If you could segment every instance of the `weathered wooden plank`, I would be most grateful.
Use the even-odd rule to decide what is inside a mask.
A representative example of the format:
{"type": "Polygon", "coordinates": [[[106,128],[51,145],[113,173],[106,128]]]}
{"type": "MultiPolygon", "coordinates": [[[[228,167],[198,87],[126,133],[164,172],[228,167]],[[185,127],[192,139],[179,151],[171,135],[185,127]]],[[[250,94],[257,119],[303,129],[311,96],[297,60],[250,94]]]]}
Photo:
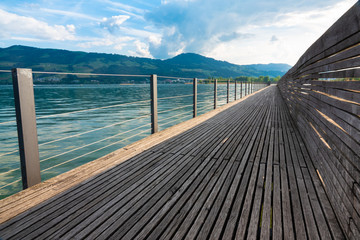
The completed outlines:
{"type": "MultiPolygon", "coordinates": [[[[308,170],[312,172],[311,177],[313,182],[314,182],[317,193],[320,199],[321,204],[328,223],[330,227],[332,234],[332,236],[335,236],[335,239],[341,239],[343,238],[343,234],[340,228],[339,227],[338,222],[332,211],[332,207],[331,207],[323,188],[319,178],[307,153],[307,150],[304,149],[304,145],[302,141],[300,141],[300,146],[305,157],[306,163],[307,161],[308,170]]],[[[308,125],[301,125],[299,129],[304,132],[309,133],[312,131],[308,128],[308,125]]],[[[318,160],[318,158],[313,158],[314,163],[318,166],[322,165],[321,162],[315,160],[318,160]]],[[[313,144],[310,144],[308,149],[312,151],[313,144]]],[[[320,232],[325,229],[326,228],[322,228],[321,227],[320,232]]],[[[298,140],[301,136],[297,136],[298,140]]],[[[315,150],[314,154],[318,154],[315,150]]],[[[307,139],[307,135],[302,135],[306,137],[307,139]]],[[[298,132],[297,128],[296,131],[298,132]]],[[[312,140],[309,141],[312,142],[312,140]]]]}
{"type": "MultiPolygon", "coordinates": [[[[45,203],[24,215],[27,220],[21,224],[22,219],[7,224],[17,226],[16,232],[11,235],[15,238],[44,238],[49,239],[66,238],[155,239],[232,239],[237,236],[269,239],[272,231],[273,237],[295,238],[301,236],[297,224],[297,211],[303,212],[305,236],[342,236],[330,204],[321,202],[326,200],[325,192],[313,167],[306,172],[312,159],[306,156],[307,150],[292,122],[286,108],[279,95],[279,91],[273,86],[257,94],[248,95],[246,100],[206,121],[198,121],[196,127],[173,137],[164,136],[162,141],[122,164],[118,165],[45,203]]],[[[291,93],[287,102],[294,104],[298,97],[291,93]]],[[[356,218],[349,231],[352,235],[356,234],[356,218]]],[[[347,204],[337,204],[347,212],[347,204]]],[[[341,196],[336,191],[335,200],[341,196]]],[[[296,108],[289,109],[296,112],[296,108]]]]}
{"type": "MultiPolygon", "coordinates": [[[[314,167],[307,150],[305,149],[304,142],[300,139],[300,135],[298,134],[297,138],[308,168],[306,169],[302,169],[309,194],[311,202],[313,206],[314,212],[315,217],[321,220],[317,220],[317,224],[319,229],[320,234],[324,239],[328,239],[328,235],[327,226],[329,226],[330,230],[334,239],[342,239],[344,236],[339,226],[339,224],[333,212],[330,204],[322,186],[319,178],[314,167]],[[319,197],[319,201],[315,201],[316,199],[314,192],[315,189],[318,197],[319,197]],[[321,211],[318,206],[320,203],[324,213],[323,215],[321,211]],[[314,184],[314,188],[310,181],[309,177],[311,177],[312,183],[314,184]],[[326,217],[326,221],[322,220],[323,216],[326,217]]],[[[296,133],[300,133],[297,128],[295,128],[296,133]]]]}
{"type": "MultiPolygon", "coordinates": [[[[247,148],[245,152],[241,157],[243,162],[249,162],[245,170],[244,175],[236,193],[232,209],[229,216],[226,226],[223,233],[223,239],[232,239],[235,233],[237,227],[240,228],[246,228],[240,224],[238,224],[238,220],[240,216],[240,214],[244,208],[243,202],[244,202],[248,194],[246,194],[248,186],[256,177],[256,176],[251,175],[255,173],[255,169],[257,169],[258,165],[254,165],[254,161],[251,159],[255,159],[255,163],[260,161],[258,156],[256,159],[256,155],[258,151],[261,140],[263,136],[265,124],[262,124],[258,129],[258,134],[254,134],[251,139],[251,141],[247,148]],[[251,150],[252,147],[255,150],[251,150]]],[[[263,119],[268,119],[269,113],[265,111],[263,119]]],[[[247,211],[247,209],[244,210],[247,211]]]]}
{"type": "Polygon", "coordinates": [[[358,92],[359,86],[359,81],[325,81],[313,80],[315,81],[310,81],[309,83],[314,86],[318,86],[326,88],[343,89],[353,90],[357,90],[358,92]]]}
{"type": "MultiPolygon", "coordinates": [[[[159,238],[159,234],[162,234],[161,239],[167,238],[168,239],[172,239],[172,236],[176,230],[178,225],[183,221],[183,218],[195,203],[197,198],[202,191],[203,187],[209,182],[206,179],[201,182],[202,188],[198,188],[192,195],[188,196],[184,195],[182,199],[176,204],[182,206],[183,206],[178,214],[178,207],[173,207],[170,213],[167,213],[165,217],[161,222],[161,223],[157,225],[153,232],[148,238],[159,238]],[[173,221],[167,226],[166,230],[163,234],[161,233],[165,230],[165,226],[169,223],[169,221],[172,217],[173,221]],[[185,204],[185,206],[182,205],[185,204]]],[[[141,239],[145,238],[146,234],[149,230],[147,225],[144,230],[136,237],[141,239]]],[[[245,123],[247,120],[256,122],[256,119],[253,120],[251,116],[247,119],[245,119],[245,123]]],[[[251,129],[245,128],[248,132],[247,134],[252,135],[251,129]]],[[[242,147],[247,145],[244,144],[238,145],[242,147]]],[[[154,217],[154,222],[157,219],[154,217]]],[[[243,140],[248,138],[244,137],[243,140]]],[[[259,120],[261,123],[261,117],[259,120]]],[[[240,174],[235,176],[240,176],[240,174]]]]}
{"type": "Polygon", "coordinates": [[[282,213],[281,190],[280,192],[281,187],[280,178],[280,170],[279,165],[274,165],[274,177],[273,204],[273,215],[272,219],[273,231],[273,239],[282,239],[283,234],[282,213]]]}
{"type": "MultiPolygon", "coordinates": [[[[233,174],[227,175],[231,169],[234,174],[237,168],[232,167],[232,161],[230,161],[227,165],[219,180],[223,177],[223,181],[225,180],[225,176],[227,181],[231,181],[233,174]]],[[[142,228],[144,231],[144,227],[141,226],[141,224],[136,224],[126,236],[123,237],[128,238],[129,238],[133,239],[136,232],[136,231],[140,231],[142,228]]],[[[234,136],[233,140],[228,140],[229,142],[228,146],[229,145],[237,145],[238,140],[241,136],[241,134],[236,133],[235,138],[234,136]]],[[[146,224],[145,228],[150,228],[151,230],[151,226],[155,226],[156,222],[159,217],[154,217],[155,219],[150,224],[146,224]]],[[[222,183],[218,181],[214,188],[212,192],[212,194],[217,194],[218,189],[215,187],[222,183]]],[[[166,208],[161,209],[161,211],[157,213],[158,216],[160,213],[164,214],[169,210],[170,206],[166,209],[166,208]]],[[[226,156],[225,159],[223,154],[228,152],[228,148],[224,148],[224,153],[219,157],[226,160],[226,156]]],[[[223,186],[220,191],[227,191],[227,188],[223,186]]],[[[139,236],[136,238],[141,239],[145,237],[145,236],[139,236]]],[[[214,207],[215,211],[217,211],[218,207],[214,207]]],[[[147,222],[142,219],[140,222],[147,222]]],[[[209,227],[212,225],[210,224],[205,225],[209,227]]],[[[172,197],[172,201],[176,198],[172,197]]],[[[150,209],[152,210],[155,208],[153,207],[150,209]]],[[[218,195],[222,197],[222,194],[218,195]]],[[[168,203],[165,205],[169,205],[169,201],[168,203]]],[[[206,213],[207,211],[207,207],[205,211],[206,213]]],[[[205,231],[203,234],[207,234],[205,231]]],[[[168,216],[168,214],[165,215],[168,216]]],[[[211,216],[211,211],[210,214],[211,216]]],[[[215,216],[217,215],[212,215],[215,216]]],[[[205,221],[208,222],[210,221],[205,221]]]]}
{"type": "MultiPolygon", "coordinates": [[[[313,107],[319,109],[323,112],[344,129],[347,130],[347,133],[357,140],[360,136],[357,136],[360,130],[360,120],[358,116],[354,115],[343,109],[339,109],[335,104],[339,104],[340,103],[332,100],[335,99],[330,97],[329,95],[330,101],[324,102],[321,98],[324,94],[314,94],[312,93],[302,99],[308,100],[308,104],[313,107]]],[[[352,108],[352,102],[350,105],[348,102],[348,108],[352,108]]],[[[341,101],[339,98],[335,100],[341,101]]],[[[342,100],[343,104],[342,105],[346,102],[342,100]]],[[[353,104],[355,107],[356,109],[356,104],[353,104]]]]}
{"type": "MultiPolygon", "coordinates": [[[[262,114],[259,114],[260,118],[259,121],[260,125],[254,129],[255,133],[250,133],[250,135],[243,138],[243,140],[247,140],[241,142],[240,145],[244,146],[241,151],[236,158],[241,159],[241,164],[235,178],[229,191],[222,210],[220,211],[220,215],[216,223],[210,236],[211,239],[219,239],[219,238],[224,230],[224,238],[228,238],[227,234],[232,234],[233,230],[229,230],[225,231],[224,226],[227,229],[234,229],[236,222],[234,213],[237,214],[240,212],[236,210],[231,211],[231,204],[233,203],[234,208],[238,208],[241,206],[240,202],[242,201],[247,183],[250,175],[252,164],[247,164],[250,151],[251,147],[256,141],[257,136],[259,136],[261,132],[261,127],[259,126],[264,126],[266,124],[263,124],[264,119],[262,114]],[[239,185],[240,185],[237,195],[237,198],[235,192],[239,185]],[[227,226],[225,223],[227,217],[229,217],[227,226]],[[251,141],[251,136],[253,136],[251,141]],[[244,172],[245,166],[246,168],[244,172]]],[[[253,154],[255,153],[253,150],[253,154]]],[[[250,157],[250,159],[254,157],[250,157]]]]}
{"type": "MultiPolygon", "coordinates": [[[[307,114],[314,124],[319,126],[318,130],[327,143],[332,149],[334,153],[338,153],[339,155],[343,155],[348,158],[339,158],[337,161],[341,162],[350,173],[356,178],[360,177],[359,169],[358,164],[359,164],[358,160],[360,155],[359,151],[360,147],[359,143],[356,142],[340,129],[336,127],[326,119],[316,110],[311,107],[311,105],[307,105],[307,114]],[[356,167],[354,170],[354,166],[356,167]],[[339,149],[341,152],[340,154],[339,149]]],[[[352,185],[353,180],[349,179],[349,184],[352,185]]]]}
{"type": "Polygon", "coordinates": [[[300,76],[298,77],[311,74],[320,74],[323,72],[337,71],[349,69],[359,67],[360,63],[360,59],[358,58],[348,58],[350,59],[345,59],[341,61],[337,61],[333,63],[331,63],[321,66],[315,67],[306,71],[302,72],[300,76]]]}
{"type": "Polygon", "coordinates": [[[290,116],[287,116],[288,131],[289,141],[292,151],[292,160],[298,188],[300,200],[306,227],[308,237],[312,239],[319,239],[319,234],[316,225],[313,213],[310,204],[301,169],[306,169],[307,167],[303,159],[303,156],[296,139],[294,132],[295,131],[292,127],[290,123],[290,116]]]}
{"type": "MultiPolygon", "coordinates": [[[[262,206],[262,200],[264,184],[265,173],[266,165],[261,163],[260,165],[257,182],[256,183],[255,195],[254,196],[249,225],[247,229],[247,238],[251,239],[255,239],[258,238],[258,232],[260,219],[260,215],[262,206]]],[[[239,238],[239,235],[237,235],[237,238],[239,238]]]]}
{"type": "Polygon", "coordinates": [[[303,137],[307,140],[305,141],[313,143],[306,146],[309,148],[311,154],[315,155],[318,161],[314,162],[320,173],[324,182],[326,187],[326,191],[331,202],[334,207],[334,210],[337,214],[340,223],[345,233],[349,234],[350,229],[348,228],[348,224],[346,219],[349,219],[351,214],[347,209],[350,205],[347,204],[346,208],[344,204],[347,196],[341,191],[341,187],[338,183],[335,177],[331,178],[333,169],[329,166],[329,162],[325,159],[329,159],[330,157],[323,149],[318,147],[323,145],[316,133],[309,128],[307,124],[301,124],[299,130],[304,133],[303,137]]]}
{"type": "MultiPolygon", "coordinates": [[[[285,158],[286,158],[285,151],[284,131],[286,132],[285,128],[284,128],[283,124],[281,124],[281,128],[279,130],[279,134],[280,162],[280,173],[281,189],[282,209],[282,213],[283,231],[283,235],[285,239],[294,239],[295,237],[293,222],[291,212],[291,206],[289,190],[289,183],[287,175],[287,170],[285,158]]],[[[281,112],[280,110],[280,113],[279,117],[280,121],[285,121],[283,116],[282,113],[285,109],[283,107],[281,112]]]]}
{"type": "MultiPolygon", "coordinates": [[[[339,111],[322,102],[316,101],[316,99],[310,97],[310,101],[302,100],[306,105],[304,105],[312,115],[315,122],[321,124],[323,130],[325,134],[325,138],[329,135],[329,139],[326,140],[331,142],[337,146],[338,148],[342,150],[344,156],[345,156],[351,161],[353,165],[360,169],[358,161],[360,154],[360,143],[356,140],[360,137],[359,135],[360,133],[350,125],[338,120],[342,116],[339,116],[342,112],[345,119],[347,115],[347,113],[343,111],[339,111]],[[343,126],[347,129],[353,130],[348,132],[340,127],[343,126]],[[317,109],[313,107],[320,107],[317,109]],[[337,122],[333,121],[337,119],[337,122]],[[335,113],[336,115],[332,114],[335,113]]],[[[354,125],[360,124],[360,119],[353,119],[354,125]]],[[[349,116],[350,120],[353,116],[349,116]]]]}
{"type": "Polygon", "coordinates": [[[356,45],[353,45],[355,46],[346,49],[346,50],[338,52],[335,56],[331,56],[326,58],[322,60],[317,61],[312,64],[300,69],[299,69],[298,73],[301,74],[305,74],[309,71],[315,71],[314,69],[316,68],[337,62],[355,57],[358,57],[356,56],[360,55],[360,46],[356,45]]]}
{"type": "MultiPolygon", "coordinates": [[[[225,143],[223,144],[222,145],[218,152],[225,152],[227,147],[227,145],[231,144],[231,142],[235,139],[230,137],[231,136],[233,136],[234,132],[238,131],[236,130],[240,127],[239,124],[236,128],[232,128],[230,132],[228,136],[224,138],[226,140],[221,142],[225,143]]],[[[122,224],[120,228],[117,228],[117,232],[112,235],[118,237],[122,236],[118,234],[123,234],[126,230],[125,231],[124,226],[129,226],[129,224],[122,224]]],[[[116,224],[121,224],[118,219],[116,224]]],[[[172,200],[177,199],[173,197],[172,200]]],[[[137,216],[138,216],[139,212],[137,212],[137,216]]],[[[103,236],[104,236],[103,232],[102,235],[103,236]]],[[[151,208],[154,209],[154,207],[151,208]]],[[[149,209],[147,208],[146,208],[144,209],[149,209]]]]}
{"type": "MultiPolygon", "coordinates": [[[[275,132],[274,121],[275,115],[274,117],[273,115],[270,137],[269,149],[267,157],[266,166],[266,173],[264,197],[264,203],[262,208],[261,225],[261,233],[260,238],[263,239],[269,239],[270,237],[271,218],[272,210],[271,201],[272,197],[271,197],[273,185],[273,166],[274,144],[274,136],[275,132]]],[[[273,110],[274,115],[277,113],[273,110]]]]}
{"type": "Polygon", "coordinates": [[[291,142],[290,132],[288,128],[288,124],[285,119],[284,123],[284,127],[283,136],[285,144],[285,149],[286,163],[289,182],[289,188],[290,192],[292,209],[294,221],[296,238],[304,239],[307,237],[304,222],[304,217],[301,206],[299,191],[297,184],[294,167],[293,160],[295,156],[295,150],[291,142]]]}
{"type": "MultiPolygon", "coordinates": [[[[108,221],[110,225],[114,225],[110,223],[114,223],[113,219],[116,219],[118,215],[119,217],[122,215],[118,214],[114,216],[113,215],[110,219],[106,220],[108,221]]],[[[172,173],[166,178],[170,180],[176,173],[176,172],[172,173]]],[[[162,187],[164,183],[161,184],[156,186],[156,189],[160,189],[161,185],[162,187]]],[[[108,228],[109,230],[105,232],[111,234],[111,228],[108,228]]],[[[204,161],[201,166],[204,166],[206,164],[206,160],[205,163],[204,161]]],[[[198,172],[202,169],[200,168],[199,168],[195,170],[198,172]]],[[[126,211],[124,209],[120,209],[125,213],[126,211]]],[[[119,224],[120,222],[121,221],[117,221],[116,224],[119,224]]],[[[211,151],[214,151],[216,150],[220,147],[216,148],[214,148],[216,149],[211,151]]],[[[140,207],[143,205],[139,204],[137,205],[140,207]]],[[[191,151],[190,151],[188,155],[191,155],[191,151]]],[[[166,189],[167,188],[162,188],[162,190],[166,189]]],[[[145,200],[146,199],[141,200],[144,202],[145,200]]],[[[84,233],[87,231],[83,230],[84,233]]],[[[194,151],[195,149],[191,150],[194,151]]],[[[151,190],[154,191],[154,189],[151,190]]],[[[115,227],[116,226],[112,227],[115,228],[115,227]]],[[[90,228],[88,227],[87,227],[88,229],[90,228]]],[[[104,234],[106,233],[101,233],[104,234]]],[[[233,129],[232,131],[234,131],[233,129]]],[[[227,134],[229,134],[228,132],[227,134]]],[[[122,218],[124,218],[123,216],[122,218]]],[[[78,233],[77,235],[79,235],[78,233]]],[[[171,184],[170,185],[171,187],[171,184]]]]}
{"type": "Polygon", "coordinates": [[[26,190],[0,201],[1,209],[0,222],[3,222],[44,201],[57,194],[62,192],[79,183],[92,177],[96,177],[100,173],[112,167],[117,165],[149,148],[186,130],[214,116],[221,111],[229,108],[238,102],[234,102],[224,106],[214,111],[205,114],[195,119],[192,119],[184,123],[177,125],[165,130],[160,134],[153,135],[139,141],[99,159],[99,160],[88,163],[78,168],[46,181],[42,183],[35,188],[30,188],[26,190]]]}
{"type": "Polygon", "coordinates": [[[40,219],[41,219],[41,218],[40,217],[40,219]]]}
{"type": "MultiPolygon", "coordinates": [[[[347,159],[341,156],[340,151],[338,151],[337,145],[334,145],[333,142],[337,136],[330,133],[330,131],[326,132],[323,131],[324,128],[321,121],[316,121],[315,115],[318,113],[310,111],[307,113],[302,113],[309,117],[312,121],[313,125],[316,127],[318,132],[320,132],[326,141],[330,146],[332,148],[332,152],[339,152],[338,156],[334,156],[331,152],[330,159],[332,159],[332,163],[334,164],[334,173],[336,173],[337,178],[342,182],[342,186],[346,189],[347,194],[351,194],[352,190],[351,190],[354,177],[349,176],[349,172],[356,176],[360,176],[357,170],[353,168],[353,164],[349,163],[347,159]],[[348,171],[343,170],[345,165],[345,167],[348,171]],[[326,137],[330,134],[331,138],[326,137]],[[346,186],[345,181],[348,185],[346,186]],[[340,162],[343,164],[341,166],[340,162]]],[[[322,147],[324,150],[329,152],[329,150],[323,143],[322,147]]],[[[341,140],[338,140],[338,144],[341,144],[341,140]]],[[[355,161],[359,158],[354,157],[355,161]]]]}
{"type": "MultiPolygon", "coordinates": [[[[182,229],[186,230],[187,228],[186,226],[193,221],[189,220],[191,219],[187,220],[184,221],[185,225],[182,225],[179,230],[177,234],[175,235],[175,239],[176,239],[182,235],[180,235],[178,234],[182,232],[181,229],[182,229]]],[[[253,140],[252,142],[255,140],[256,136],[257,135],[253,136],[253,140]]],[[[246,156],[248,156],[245,152],[245,157],[243,157],[247,159],[246,156]]],[[[249,149],[248,147],[247,149],[249,149]]]]}
{"type": "MultiPolygon", "coordinates": [[[[246,232],[247,234],[247,229],[248,223],[250,219],[249,218],[251,214],[251,206],[256,190],[256,183],[258,176],[259,169],[260,167],[261,155],[265,141],[266,135],[266,131],[262,131],[262,135],[254,158],[254,163],[246,195],[245,199],[241,213],[240,218],[238,221],[237,228],[235,236],[235,238],[240,239],[241,239],[245,238],[246,232]]],[[[268,119],[265,123],[266,126],[268,121],[268,119]]],[[[267,118],[267,120],[270,116],[270,113],[267,118]]]]}

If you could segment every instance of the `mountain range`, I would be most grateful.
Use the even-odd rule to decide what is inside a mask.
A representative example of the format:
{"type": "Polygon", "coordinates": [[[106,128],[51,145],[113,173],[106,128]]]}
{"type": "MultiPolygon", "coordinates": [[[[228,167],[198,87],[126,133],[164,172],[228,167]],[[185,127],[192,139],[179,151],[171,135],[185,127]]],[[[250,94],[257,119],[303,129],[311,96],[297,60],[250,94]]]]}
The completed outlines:
{"type": "MultiPolygon", "coordinates": [[[[253,77],[264,76],[275,77],[284,75],[292,66],[285,64],[266,64],[238,65],[192,53],[185,53],[166,60],[153,59],[127,56],[115,54],[91,53],[53,49],[44,49],[17,45],[5,48],[0,48],[0,70],[9,70],[13,68],[30,68],[34,71],[59,72],[95,73],[118,74],[156,74],[164,76],[208,78],[214,77],[233,78],[241,76],[246,76],[253,77]]],[[[47,75],[37,74],[36,79],[34,76],[34,82],[55,83],[66,83],[87,81],[90,79],[84,77],[69,75],[71,76],[50,77],[47,75]]],[[[10,75],[0,74],[0,83],[11,83],[10,75]]],[[[109,78],[104,82],[111,83],[122,81],[109,78]]],[[[129,79],[122,79],[125,81],[129,79]]]]}

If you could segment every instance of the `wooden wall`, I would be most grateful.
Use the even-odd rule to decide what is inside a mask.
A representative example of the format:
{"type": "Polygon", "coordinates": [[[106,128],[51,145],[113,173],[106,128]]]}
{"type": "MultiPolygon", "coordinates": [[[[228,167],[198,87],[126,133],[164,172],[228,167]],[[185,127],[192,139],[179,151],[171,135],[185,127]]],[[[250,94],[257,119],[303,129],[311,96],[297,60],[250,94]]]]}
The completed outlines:
{"type": "Polygon", "coordinates": [[[304,54],[297,63],[279,82],[278,86],[295,122],[301,132],[324,186],[332,206],[345,233],[349,239],[360,239],[360,80],[360,3],[358,2],[346,13],[315,42],[304,54]],[[359,78],[357,82],[354,78],[359,78]]]}

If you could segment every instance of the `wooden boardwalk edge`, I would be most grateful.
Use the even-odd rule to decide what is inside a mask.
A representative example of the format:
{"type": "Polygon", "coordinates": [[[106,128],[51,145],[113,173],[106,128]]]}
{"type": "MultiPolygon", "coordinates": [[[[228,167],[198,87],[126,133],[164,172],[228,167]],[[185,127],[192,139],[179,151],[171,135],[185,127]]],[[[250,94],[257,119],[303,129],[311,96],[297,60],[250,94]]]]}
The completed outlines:
{"type": "Polygon", "coordinates": [[[195,118],[189,120],[171,127],[142,139],[102,157],[62,174],[15,194],[4,199],[0,200],[0,224],[5,222],[41,203],[65,191],[78,185],[85,181],[88,181],[100,174],[125,161],[153,147],[162,142],[180,134],[196,126],[252,96],[266,89],[264,88],[237,100],[229,103],[195,118]]]}

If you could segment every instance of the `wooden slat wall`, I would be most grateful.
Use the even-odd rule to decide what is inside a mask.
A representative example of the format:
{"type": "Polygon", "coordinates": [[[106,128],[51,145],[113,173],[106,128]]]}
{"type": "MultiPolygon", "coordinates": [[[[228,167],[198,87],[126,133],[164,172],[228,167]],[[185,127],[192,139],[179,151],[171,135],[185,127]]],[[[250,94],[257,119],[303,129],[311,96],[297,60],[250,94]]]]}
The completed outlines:
{"type": "Polygon", "coordinates": [[[346,13],[315,42],[304,54],[297,63],[279,82],[278,86],[295,122],[300,130],[325,188],[328,197],[343,229],[349,239],[359,239],[360,235],[360,81],[345,78],[360,78],[360,3],[358,2],[346,13]]]}

